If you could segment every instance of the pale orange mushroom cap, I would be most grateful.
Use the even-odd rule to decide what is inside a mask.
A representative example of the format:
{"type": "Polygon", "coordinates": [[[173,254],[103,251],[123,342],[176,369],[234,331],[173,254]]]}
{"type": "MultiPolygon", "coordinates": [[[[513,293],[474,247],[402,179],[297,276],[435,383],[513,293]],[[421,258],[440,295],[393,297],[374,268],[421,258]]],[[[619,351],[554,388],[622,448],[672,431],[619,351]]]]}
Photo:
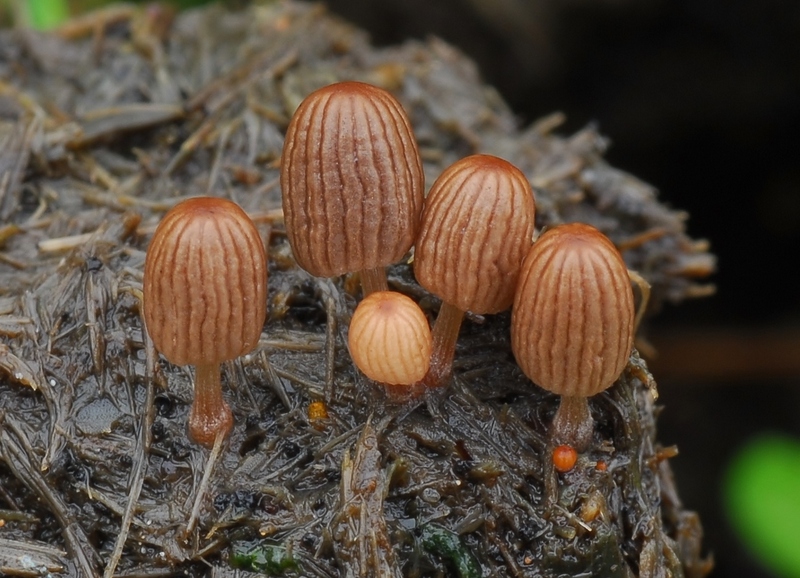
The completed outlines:
{"type": "Polygon", "coordinates": [[[585,224],[575,223],[556,227],[545,232],[531,248],[523,263],[513,308],[511,329],[512,349],[520,367],[533,382],[552,392],[563,396],[590,397],[604,390],[617,380],[627,364],[633,346],[634,298],[626,266],[619,252],[610,240],[595,228],[585,224]]]}
{"type": "Polygon", "coordinates": [[[421,160],[409,120],[400,103],[385,90],[361,82],[341,82],[321,88],[309,95],[297,109],[287,129],[281,163],[281,183],[286,230],[297,263],[313,275],[325,277],[386,266],[400,260],[414,243],[423,203],[424,177],[421,160]]]}
{"type": "Polygon", "coordinates": [[[348,340],[351,357],[356,366],[370,379],[389,385],[411,385],[422,379],[429,369],[432,344],[431,332],[426,317],[418,305],[407,296],[392,291],[382,291],[370,294],[356,308],[350,324],[348,340]]]}
{"type": "Polygon", "coordinates": [[[473,155],[460,160],[447,168],[435,182],[425,202],[420,233],[415,247],[414,274],[422,286],[460,310],[483,314],[499,312],[511,306],[521,263],[531,243],[535,213],[533,192],[527,179],[519,169],[505,160],[489,155],[473,155]]]}
{"type": "Polygon", "coordinates": [[[181,202],[167,213],[156,230],[147,252],[144,275],[144,315],[147,329],[157,349],[171,362],[178,365],[210,365],[233,359],[251,351],[258,342],[266,316],[267,276],[266,254],[260,235],[248,215],[234,202],[220,198],[200,197],[181,202]]]}

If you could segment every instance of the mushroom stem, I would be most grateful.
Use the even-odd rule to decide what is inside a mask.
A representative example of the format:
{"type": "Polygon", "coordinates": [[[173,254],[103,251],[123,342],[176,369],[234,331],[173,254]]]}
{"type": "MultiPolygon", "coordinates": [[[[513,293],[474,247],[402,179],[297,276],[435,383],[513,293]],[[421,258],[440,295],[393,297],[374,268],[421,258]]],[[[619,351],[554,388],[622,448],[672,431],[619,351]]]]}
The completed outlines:
{"type": "Polygon", "coordinates": [[[427,386],[433,388],[446,385],[452,373],[452,366],[459,330],[465,313],[456,306],[447,302],[443,302],[433,327],[432,334],[433,344],[430,368],[423,381],[427,386]]]}
{"type": "Polygon", "coordinates": [[[191,409],[188,426],[190,436],[197,443],[209,448],[213,447],[216,437],[220,432],[225,438],[233,426],[233,417],[230,408],[221,395],[220,364],[207,364],[196,366],[196,374],[194,400],[191,409]]]}
{"type": "Polygon", "coordinates": [[[375,292],[388,290],[388,285],[386,273],[384,267],[378,267],[360,270],[363,295],[365,297],[375,292]]]}
{"type": "Polygon", "coordinates": [[[555,445],[569,445],[579,452],[585,451],[591,443],[594,427],[587,397],[562,395],[559,407],[553,419],[551,430],[551,439],[555,445]]]}

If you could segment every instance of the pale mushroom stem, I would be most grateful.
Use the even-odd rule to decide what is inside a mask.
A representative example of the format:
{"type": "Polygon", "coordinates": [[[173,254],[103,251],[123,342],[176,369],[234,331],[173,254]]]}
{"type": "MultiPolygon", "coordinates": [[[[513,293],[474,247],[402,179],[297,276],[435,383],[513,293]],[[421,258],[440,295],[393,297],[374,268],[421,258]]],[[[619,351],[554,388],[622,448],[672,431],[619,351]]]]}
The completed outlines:
{"type": "Polygon", "coordinates": [[[589,406],[587,397],[575,396],[561,396],[560,404],[551,426],[551,435],[554,445],[567,444],[579,452],[585,451],[590,445],[594,429],[594,425],[589,406]]]}
{"type": "Polygon", "coordinates": [[[433,342],[430,368],[423,381],[426,386],[434,388],[443,386],[447,384],[452,373],[452,365],[459,331],[465,312],[450,303],[443,302],[431,333],[433,342]]]}
{"type": "Polygon", "coordinates": [[[361,281],[362,285],[363,297],[366,297],[371,294],[380,291],[388,291],[388,282],[384,266],[375,268],[360,270],[361,281]]]}
{"type": "Polygon", "coordinates": [[[191,409],[188,426],[190,436],[195,442],[209,448],[213,447],[217,435],[221,432],[224,438],[230,431],[233,424],[233,417],[229,406],[224,400],[222,395],[219,364],[211,364],[207,365],[197,365],[196,371],[194,399],[191,409]]]}

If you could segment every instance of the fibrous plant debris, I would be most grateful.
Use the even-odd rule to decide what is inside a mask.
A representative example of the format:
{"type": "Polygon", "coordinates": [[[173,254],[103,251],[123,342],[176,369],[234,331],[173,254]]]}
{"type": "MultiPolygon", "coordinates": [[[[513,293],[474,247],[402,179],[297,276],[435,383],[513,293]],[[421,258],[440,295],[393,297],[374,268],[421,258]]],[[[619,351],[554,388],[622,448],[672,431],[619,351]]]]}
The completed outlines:
{"type": "MultiPolygon", "coordinates": [[[[358,296],[353,279],[326,280],[311,277],[295,265],[283,231],[277,174],[284,130],[297,103],[314,88],[346,78],[370,82],[392,91],[409,111],[423,154],[428,184],[456,159],[477,151],[502,156],[520,167],[534,185],[538,205],[537,228],[573,220],[592,223],[613,238],[629,264],[653,284],[652,312],[662,303],[707,294],[710,288],[697,282],[715,266],[705,243],[686,237],[683,214],[659,205],[653,188],[603,162],[606,140],[590,127],[566,138],[553,133],[562,119],[557,113],[521,130],[496,91],[482,84],[470,60],[436,39],[374,50],[362,33],[313,4],[270,2],[235,12],[216,7],[176,15],[159,6],[113,8],[45,34],[22,30],[0,32],[0,573],[12,576],[109,576],[232,575],[234,566],[273,576],[642,576],[705,576],[711,565],[700,556],[701,530],[697,516],[681,507],[666,460],[676,452],[655,442],[653,379],[636,353],[617,385],[590,401],[598,427],[592,447],[567,474],[554,472],[545,434],[558,400],[524,379],[509,350],[508,315],[467,317],[458,348],[454,380],[446,393],[409,406],[388,403],[382,389],[358,376],[346,351],[346,327],[358,296]],[[159,359],[142,330],[140,305],[144,252],[160,215],[183,198],[205,194],[232,198],[253,215],[270,250],[269,317],[255,352],[223,367],[223,380],[237,424],[213,456],[188,440],[185,426],[192,397],[190,374],[159,359]]],[[[413,297],[431,314],[439,304],[415,283],[407,263],[390,269],[390,286],[413,297]]]]}

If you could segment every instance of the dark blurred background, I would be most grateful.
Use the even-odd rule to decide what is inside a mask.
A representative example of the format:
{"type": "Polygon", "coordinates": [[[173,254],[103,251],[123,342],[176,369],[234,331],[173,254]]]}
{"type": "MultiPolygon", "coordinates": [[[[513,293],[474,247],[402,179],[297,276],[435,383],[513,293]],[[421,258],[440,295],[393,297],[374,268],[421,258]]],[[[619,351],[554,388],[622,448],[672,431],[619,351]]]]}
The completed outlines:
{"type": "Polygon", "coordinates": [[[699,511],[706,530],[706,545],[717,561],[713,577],[762,578],[771,577],[737,540],[725,516],[721,496],[725,467],[746,441],[759,432],[776,431],[800,438],[800,241],[800,2],[771,0],[457,0],[327,0],[330,9],[368,30],[377,45],[436,35],[456,45],[478,63],[485,80],[499,89],[524,124],[555,110],[565,111],[569,120],[563,131],[572,132],[592,121],[612,140],[609,162],[657,186],[665,203],[689,211],[688,231],[693,237],[708,238],[719,259],[716,296],[668,307],[649,323],[648,335],[660,356],[651,362],[665,408],[659,421],[661,442],[680,446],[680,456],[672,461],[682,499],[689,508],[699,511]]]}

